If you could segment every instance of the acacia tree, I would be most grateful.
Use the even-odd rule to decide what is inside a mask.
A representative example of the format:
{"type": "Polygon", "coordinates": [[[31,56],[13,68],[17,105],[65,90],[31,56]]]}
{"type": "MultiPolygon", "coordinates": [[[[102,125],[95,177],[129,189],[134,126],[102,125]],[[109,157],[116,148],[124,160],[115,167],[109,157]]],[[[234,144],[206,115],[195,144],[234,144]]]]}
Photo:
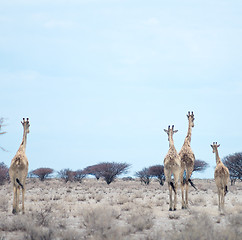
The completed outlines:
{"type": "Polygon", "coordinates": [[[52,174],[54,170],[50,168],[39,168],[35,170],[33,170],[30,174],[30,175],[34,175],[38,177],[41,181],[43,181],[52,174]]]}
{"type": "Polygon", "coordinates": [[[163,186],[164,185],[165,177],[164,170],[164,166],[162,165],[155,165],[150,167],[149,166],[148,173],[149,173],[151,177],[153,177],[157,178],[160,184],[161,185],[163,186]]]}
{"type": "Polygon", "coordinates": [[[194,172],[201,172],[205,170],[209,165],[208,163],[202,160],[195,160],[194,165],[193,173],[194,172]]]}
{"type": "Polygon", "coordinates": [[[230,174],[231,184],[232,185],[237,179],[242,180],[242,152],[238,152],[227,156],[222,159],[224,160],[222,160],[224,164],[229,170],[230,174]]]}
{"type": "Polygon", "coordinates": [[[128,172],[128,167],[129,169],[130,165],[126,163],[119,163],[111,162],[113,163],[105,162],[100,164],[100,168],[102,169],[101,173],[101,177],[103,177],[107,184],[109,184],[115,180],[119,175],[124,174],[128,172]]]}
{"type": "Polygon", "coordinates": [[[9,178],[8,170],[9,170],[7,166],[2,162],[0,164],[0,185],[3,185],[9,178]]]}
{"type": "Polygon", "coordinates": [[[84,168],[84,172],[87,172],[87,174],[94,175],[98,180],[100,177],[104,179],[108,185],[116,179],[119,175],[127,173],[128,169],[130,166],[130,164],[124,163],[107,162],[103,162],[92,166],[90,166],[85,169],[84,168]]]}
{"type": "Polygon", "coordinates": [[[140,179],[141,183],[144,183],[145,185],[149,185],[151,178],[152,178],[149,168],[143,168],[142,170],[135,173],[135,177],[136,176],[140,179]]]}

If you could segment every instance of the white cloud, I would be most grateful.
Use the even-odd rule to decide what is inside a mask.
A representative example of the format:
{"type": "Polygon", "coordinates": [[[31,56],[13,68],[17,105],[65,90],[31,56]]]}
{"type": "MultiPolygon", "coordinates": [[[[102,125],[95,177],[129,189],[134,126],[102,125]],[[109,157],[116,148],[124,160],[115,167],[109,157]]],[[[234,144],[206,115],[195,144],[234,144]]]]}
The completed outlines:
{"type": "Polygon", "coordinates": [[[44,23],[44,27],[49,28],[69,28],[74,26],[75,24],[74,22],[70,21],[54,20],[50,20],[44,23]]]}
{"type": "MultiPolygon", "coordinates": [[[[30,0],[12,0],[10,1],[0,0],[1,5],[5,4],[4,5],[6,6],[19,4],[17,5],[29,5],[33,6],[46,4],[50,5],[57,4],[55,5],[68,4],[83,4],[95,2],[99,2],[101,0],[50,0],[52,1],[46,0],[34,0],[36,1],[30,0]]],[[[119,1],[117,0],[112,0],[115,1],[119,1]]],[[[109,1],[111,0],[107,0],[109,1]]]]}
{"type": "Polygon", "coordinates": [[[32,14],[32,20],[38,23],[46,28],[71,28],[75,26],[76,24],[77,23],[73,21],[68,19],[60,19],[60,17],[51,16],[50,14],[41,12],[42,13],[36,13],[32,14]]]}
{"type": "Polygon", "coordinates": [[[149,20],[144,21],[145,25],[149,25],[154,26],[159,24],[160,23],[159,20],[153,17],[154,18],[147,19],[149,20]]]}

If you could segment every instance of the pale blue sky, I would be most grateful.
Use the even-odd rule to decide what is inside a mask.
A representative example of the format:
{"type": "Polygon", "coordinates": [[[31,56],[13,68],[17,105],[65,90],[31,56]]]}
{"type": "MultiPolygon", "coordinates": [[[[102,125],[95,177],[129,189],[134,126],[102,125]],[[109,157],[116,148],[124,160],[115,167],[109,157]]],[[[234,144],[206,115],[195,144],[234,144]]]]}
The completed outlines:
{"type": "Polygon", "coordinates": [[[126,162],[132,164],[129,175],[151,165],[162,164],[168,149],[167,134],[162,130],[172,123],[179,131],[174,136],[175,147],[180,150],[187,132],[187,111],[195,111],[195,126],[192,133],[192,145],[196,158],[209,162],[210,168],[202,174],[195,174],[194,177],[213,177],[215,158],[210,145],[214,140],[221,144],[220,157],[242,151],[241,101],[242,97],[242,1],[202,0],[139,1],[135,0],[51,0],[13,0],[8,1],[0,0],[0,72],[1,102],[0,117],[6,118],[6,134],[1,136],[0,145],[10,152],[0,152],[0,160],[9,165],[21,142],[23,129],[20,122],[23,117],[29,117],[31,126],[27,144],[27,153],[31,170],[41,167],[50,167],[56,170],[65,168],[78,169],[104,161],[126,162]]]}

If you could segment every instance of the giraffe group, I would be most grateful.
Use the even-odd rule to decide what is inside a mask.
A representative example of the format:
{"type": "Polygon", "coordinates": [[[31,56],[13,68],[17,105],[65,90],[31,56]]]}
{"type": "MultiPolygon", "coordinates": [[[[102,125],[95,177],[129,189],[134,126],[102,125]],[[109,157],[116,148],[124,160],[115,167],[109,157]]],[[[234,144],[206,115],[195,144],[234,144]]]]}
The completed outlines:
{"type": "MultiPolygon", "coordinates": [[[[169,206],[170,211],[174,210],[175,211],[177,207],[177,194],[179,179],[180,179],[182,202],[182,209],[186,209],[188,206],[188,186],[189,182],[195,188],[190,178],[194,168],[195,156],[191,148],[191,135],[195,120],[193,112],[188,112],[187,119],[188,117],[188,131],[184,141],[184,143],[178,155],[174,144],[173,135],[179,130],[174,130],[174,124],[172,127],[168,126],[168,129],[163,129],[168,135],[169,149],[164,159],[164,173],[168,184],[170,201],[169,206]],[[174,192],[174,201],[172,197],[172,192],[174,192]],[[174,180],[171,179],[173,175],[174,180]]],[[[22,124],[23,128],[23,138],[19,148],[11,163],[9,170],[9,174],[13,187],[13,206],[12,213],[16,215],[19,211],[19,203],[20,191],[22,188],[22,213],[25,212],[24,206],[25,184],[28,171],[28,160],[25,153],[26,149],[27,137],[30,125],[28,119],[23,118],[22,124]]],[[[218,206],[220,211],[224,211],[224,197],[227,192],[227,187],[229,179],[229,171],[222,162],[219,157],[218,150],[219,145],[214,142],[211,146],[216,156],[216,167],[214,175],[215,181],[218,191],[218,198],[219,202],[218,206]]]]}
{"type": "MultiPolygon", "coordinates": [[[[182,209],[188,209],[188,189],[189,183],[196,189],[195,185],[193,183],[190,178],[194,169],[195,156],[192,150],[191,145],[191,139],[192,129],[194,126],[194,120],[195,120],[193,112],[188,112],[187,119],[188,117],[188,131],[184,141],[184,143],[178,155],[174,145],[173,134],[179,130],[174,130],[174,124],[171,129],[169,125],[168,130],[163,129],[168,135],[169,146],[169,150],[164,159],[164,172],[168,186],[169,190],[169,196],[170,200],[169,211],[176,210],[177,200],[177,192],[179,177],[180,179],[181,192],[182,200],[182,209]],[[175,194],[173,208],[172,206],[172,188],[175,194]],[[172,174],[174,179],[174,185],[171,178],[172,174]]],[[[218,150],[217,148],[221,145],[217,145],[217,143],[213,143],[212,147],[213,151],[216,155],[216,166],[214,176],[218,191],[218,198],[219,202],[218,206],[220,211],[224,211],[224,197],[227,192],[227,187],[229,179],[229,170],[224,165],[220,159],[218,154],[218,150]]]]}

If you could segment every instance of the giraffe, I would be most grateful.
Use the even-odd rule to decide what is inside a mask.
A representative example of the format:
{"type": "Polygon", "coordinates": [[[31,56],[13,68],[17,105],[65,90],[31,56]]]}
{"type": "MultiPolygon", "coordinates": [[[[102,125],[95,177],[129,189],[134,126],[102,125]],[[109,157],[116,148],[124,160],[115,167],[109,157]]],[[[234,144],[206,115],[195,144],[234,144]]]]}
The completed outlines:
{"type": "Polygon", "coordinates": [[[24,203],[25,187],[25,183],[28,172],[28,160],[25,154],[27,138],[27,135],[29,132],[30,123],[29,125],[29,119],[25,120],[25,118],[24,117],[22,122],[21,120],[21,122],[23,126],[23,138],[20,146],[16,154],[12,160],[10,165],[9,172],[10,178],[13,185],[14,196],[13,201],[13,208],[12,213],[16,215],[19,211],[19,205],[20,187],[22,190],[22,212],[24,215],[24,203]]]}
{"type": "Polygon", "coordinates": [[[230,176],[228,168],[223,164],[219,156],[218,152],[218,148],[220,145],[220,144],[218,145],[217,142],[213,142],[213,146],[212,144],[211,146],[213,150],[213,154],[214,152],[216,156],[216,166],[214,174],[215,181],[218,191],[218,199],[219,203],[218,205],[219,211],[224,211],[224,202],[226,193],[228,192],[227,187],[229,180],[230,176]]]}
{"type": "Polygon", "coordinates": [[[184,143],[179,153],[179,155],[181,159],[181,164],[180,179],[181,183],[182,203],[182,209],[187,209],[188,205],[188,183],[190,182],[193,187],[195,188],[195,186],[190,179],[191,176],[194,168],[195,156],[190,146],[192,129],[194,126],[194,120],[195,120],[193,112],[188,112],[188,116],[187,114],[189,124],[188,125],[188,130],[187,135],[184,141],[184,143]],[[186,179],[183,179],[184,173],[186,170],[186,179]],[[184,192],[185,194],[185,201],[184,198],[184,192]],[[184,190],[184,185],[185,187],[185,193],[184,190]]]}
{"type": "Polygon", "coordinates": [[[176,210],[177,200],[177,190],[179,178],[180,170],[180,158],[175,148],[173,138],[173,134],[177,132],[179,130],[174,130],[174,126],[173,124],[171,129],[168,125],[168,130],[164,129],[164,131],[168,134],[169,148],[168,152],[164,159],[164,171],[167,183],[168,183],[170,201],[169,206],[169,211],[176,210]],[[172,189],[174,192],[174,204],[172,207],[172,189]],[[173,173],[174,181],[174,185],[171,178],[173,173]]]}

